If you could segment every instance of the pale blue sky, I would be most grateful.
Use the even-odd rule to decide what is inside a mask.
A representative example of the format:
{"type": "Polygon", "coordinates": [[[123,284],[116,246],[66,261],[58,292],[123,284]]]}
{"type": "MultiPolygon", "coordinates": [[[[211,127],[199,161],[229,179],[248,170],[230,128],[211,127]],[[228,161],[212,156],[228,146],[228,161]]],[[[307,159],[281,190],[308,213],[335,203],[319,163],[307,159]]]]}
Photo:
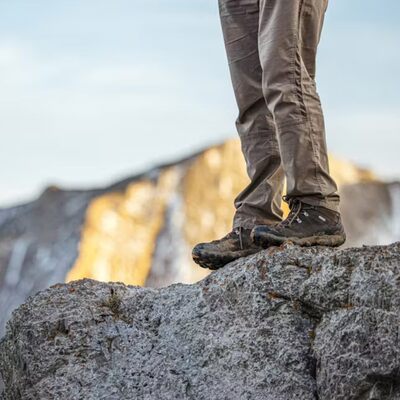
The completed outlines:
{"type": "MultiPolygon", "coordinates": [[[[72,187],[100,184],[131,174],[155,164],[181,156],[198,148],[234,135],[235,106],[226,63],[217,10],[217,0],[0,0],[0,127],[1,133],[0,206],[34,197],[46,184],[55,183],[72,187]]],[[[373,168],[386,177],[400,176],[400,77],[400,24],[400,2],[396,0],[331,0],[320,49],[317,79],[326,114],[329,146],[332,152],[373,168]]]]}

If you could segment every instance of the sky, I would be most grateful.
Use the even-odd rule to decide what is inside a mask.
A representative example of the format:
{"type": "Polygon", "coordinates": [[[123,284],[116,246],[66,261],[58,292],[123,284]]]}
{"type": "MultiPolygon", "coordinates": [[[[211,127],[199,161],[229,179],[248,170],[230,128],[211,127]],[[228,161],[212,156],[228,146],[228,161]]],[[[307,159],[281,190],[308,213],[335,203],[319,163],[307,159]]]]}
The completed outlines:
{"type": "MultiPolygon", "coordinates": [[[[192,152],[236,135],[234,124],[237,112],[229,77],[218,14],[217,0],[0,0],[0,207],[32,199],[50,183],[69,188],[81,188],[102,185],[192,152]]],[[[319,49],[317,81],[326,116],[328,146],[332,153],[372,169],[386,179],[400,178],[400,50],[400,2],[396,0],[331,0],[319,49]]]]}

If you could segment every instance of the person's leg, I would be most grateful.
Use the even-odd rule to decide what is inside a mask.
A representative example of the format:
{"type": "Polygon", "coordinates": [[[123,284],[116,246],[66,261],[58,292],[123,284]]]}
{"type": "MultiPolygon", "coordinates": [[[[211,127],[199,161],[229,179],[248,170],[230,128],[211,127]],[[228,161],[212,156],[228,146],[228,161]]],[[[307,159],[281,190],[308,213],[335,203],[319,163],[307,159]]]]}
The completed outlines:
{"type": "Polygon", "coordinates": [[[268,106],[276,122],[283,167],[287,178],[287,197],[291,210],[287,219],[276,226],[261,225],[254,228],[251,235],[256,244],[266,247],[289,240],[300,245],[325,245],[334,246],[341,245],[345,240],[345,235],[338,210],[339,198],[336,185],[329,173],[323,114],[315,82],[315,62],[317,49],[327,4],[327,0],[260,0],[260,21],[259,44],[261,61],[263,68],[263,91],[268,106]]]}
{"type": "Polygon", "coordinates": [[[281,162],[274,121],[271,114],[266,105],[262,88],[262,70],[258,51],[259,11],[259,0],[219,0],[220,15],[222,28],[232,83],[239,111],[236,126],[240,138],[242,150],[251,182],[235,199],[235,205],[236,211],[233,223],[234,228],[238,227],[251,228],[259,224],[273,224],[278,222],[282,219],[281,200],[284,175],[281,166],[281,162]]]}
{"type": "Polygon", "coordinates": [[[315,79],[315,58],[327,3],[327,0],[260,0],[260,16],[259,47],[261,62],[263,69],[263,90],[266,101],[276,123],[282,163],[287,179],[287,200],[296,198],[307,204],[322,206],[337,211],[339,203],[336,184],[330,176],[325,135],[324,120],[319,97],[316,90],[315,79]]]}
{"type": "Polygon", "coordinates": [[[262,88],[262,70],[260,62],[258,49],[259,13],[259,0],[219,0],[221,22],[233,87],[239,110],[236,126],[241,141],[241,145],[251,183],[235,198],[235,206],[236,210],[233,222],[233,230],[223,238],[207,243],[201,243],[195,246],[192,253],[194,261],[204,268],[217,269],[238,258],[252,254],[261,249],[250,241],[250,232],[255,225],[264,224],[275,224],[281,221],[282,215],[280,207],[284,174],[282,168],[274,121],[271,114],[266,105],[262,88]]]}

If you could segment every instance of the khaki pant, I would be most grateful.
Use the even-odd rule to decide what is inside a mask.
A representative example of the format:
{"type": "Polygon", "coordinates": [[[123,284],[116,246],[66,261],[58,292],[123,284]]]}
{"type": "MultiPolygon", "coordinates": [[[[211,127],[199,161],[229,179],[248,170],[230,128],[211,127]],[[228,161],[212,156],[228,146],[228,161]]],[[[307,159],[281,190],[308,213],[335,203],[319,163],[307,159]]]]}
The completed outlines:
{"type": "Polygon", "coordinates": [[[236,124],[251,183],[235,199],[236,214],[234,220],[234,227],[239,226],[250,228],[257,224],[267,224],[279,222],[283,216],[280,209],[284,176],[286,176],[288,200],[298,198],[305,203],[323,206],[334,210],[338,210],[339,198],[336,185],[329,173],[323,114],[315,82],[315,69],[316,53],[328,0],[219,0],[220,14],[232,81],[239,112],[236,124]]]}

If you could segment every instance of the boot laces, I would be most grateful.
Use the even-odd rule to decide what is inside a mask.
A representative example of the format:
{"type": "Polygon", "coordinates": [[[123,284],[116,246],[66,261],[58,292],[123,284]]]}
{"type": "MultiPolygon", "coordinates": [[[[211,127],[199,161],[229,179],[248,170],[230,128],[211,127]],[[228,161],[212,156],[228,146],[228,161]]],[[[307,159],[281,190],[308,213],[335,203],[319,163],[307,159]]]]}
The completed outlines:
{"type": "MultiPolygon", "coordinates": [[[[303,209],[303,204],[300,200],[294,199],[296,200],[291,200],[289,204],[291,208],[290,212],[288,216],[282,223],[283,226],[291,226],[294,222],[301,223],[303,222],[300,218],[300,214],[303,209]]],[[[305,211],[303,211],[303,215],[308,216],[309,214],[305,211]]]]}
{"type": "Polygon", "coordinates": [[[239,239],[240,247],[242,251],[244,249],[243,242],[242,233],[243,235],[243,227],[240,226],[236,228],[235,227],[234,232],[239,239]]]}

